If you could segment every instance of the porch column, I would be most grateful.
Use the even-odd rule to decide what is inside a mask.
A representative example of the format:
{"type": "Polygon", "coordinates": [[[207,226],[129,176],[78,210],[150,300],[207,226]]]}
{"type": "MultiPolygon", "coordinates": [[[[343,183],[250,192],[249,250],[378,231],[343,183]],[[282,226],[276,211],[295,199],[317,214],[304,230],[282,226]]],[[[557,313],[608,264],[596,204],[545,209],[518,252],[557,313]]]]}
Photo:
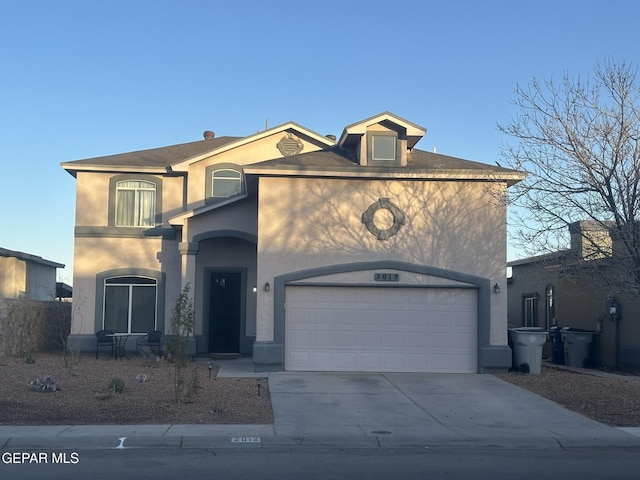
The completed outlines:
{"type": "MultiPolygon", "coordinates": [[[[196,261],[196,257],[199,248],[199,244],[194,242],[180,242],[178,245],[179,252],[181,253],[181,293],[187,284],[190,284],[190,295],[192,299],[195,292],[196,261]]],[[[189,339],[187,347],[187,354],[192,357],[197,353],[197,344],[195,336],[197,325],[197,319],[196,323],[189,339]]]]}
{"type": "Polygon", "coordinates": [[[192,291],[195,287],[196,263],[196,258],[199,248],[199,244],[194,242],[181,242],[178,246],[179,251],[181,254],[181,291],[183,291],[186,285],[190,283],[192,291]]]}

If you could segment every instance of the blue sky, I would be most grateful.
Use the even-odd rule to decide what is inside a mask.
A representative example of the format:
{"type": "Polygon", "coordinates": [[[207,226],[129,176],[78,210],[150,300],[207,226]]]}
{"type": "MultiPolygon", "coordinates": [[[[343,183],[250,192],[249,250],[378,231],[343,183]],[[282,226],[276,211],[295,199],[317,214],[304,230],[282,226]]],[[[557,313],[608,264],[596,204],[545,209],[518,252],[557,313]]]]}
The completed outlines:
{"type": "MultiPolygon", "coordinates": [[[[501,145],[507,140],[495,127],[508,122],[515,113],[513,90],[516,84],[528,84],[532,78],[559,78],[566,73],[584,78],[592,73],[594,63],[610,58],[640,67],[637,31],[640,3],[632,0],[447,1],[409,0],[394,2],[355,0],[292,1],[280,0],[128,0],[90,1],[0,0],[0,185],[0,207],[4,221],[0,231],[0,247],[23,251],[68,265],[58,274],[60,280],[72,283],[75,182],[60,166],[60,162],[200,140],[204,130],[214,130],[217,135],[247,135],[292,120],[319,133],[339,135],[346,125],[387,110],[428,129],[417,148],[492,164],[499,159],[501,145]]],[[[509,260],[519,255],[510,248],[509,260]]]]}

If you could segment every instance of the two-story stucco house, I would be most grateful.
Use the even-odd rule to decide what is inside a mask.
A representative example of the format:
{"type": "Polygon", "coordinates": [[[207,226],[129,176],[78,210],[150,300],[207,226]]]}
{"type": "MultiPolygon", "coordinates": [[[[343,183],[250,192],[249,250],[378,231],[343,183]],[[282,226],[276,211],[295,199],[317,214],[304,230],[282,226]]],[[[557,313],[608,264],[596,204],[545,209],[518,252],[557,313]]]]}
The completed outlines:
{"type": "Polygon", "coordinates": [[[419,150],[414,147],[427,131],[423,127],[387,112],[347,126],[339,138],[322,135],[292,122],[245,137],[217,137],[206,131],[204,140],[167,147],[63,163],[62,167],[77,179],[74,273],[74,315],[71,341],[81,349],[93,350],[96,331],[105,328],[125,332],[146,332],[157,328],[170,335],[171,311],[180,292],[188,283],[196,311],[195,353],[238,353],[252,356],[257,370],[457,372],[481,372],[511,366],[511,352],[507,344],[506,258],[506,208],[503,200],[508,186],[524,178],[520,172],[419,150]]]}

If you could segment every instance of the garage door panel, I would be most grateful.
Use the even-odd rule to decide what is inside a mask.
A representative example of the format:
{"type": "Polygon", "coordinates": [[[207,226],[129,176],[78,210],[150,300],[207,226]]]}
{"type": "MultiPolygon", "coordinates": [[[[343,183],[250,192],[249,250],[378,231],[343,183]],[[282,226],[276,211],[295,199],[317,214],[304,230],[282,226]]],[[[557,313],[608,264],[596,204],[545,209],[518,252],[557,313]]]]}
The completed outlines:
{"type": "Polygon", "coordinates": [[[333,348],[333,332],[329,330],[327,331],[317,331],[311,332],[311,339],[310,343],[312,348],[315,347],[333,348]]]}
{"type": "Polygon", "coordinates": [[[286,288],[285,323],[285,368],[289,370],[364,371],[450,372],[475,372],[477,351],[477,296],[475,290],[431,288],[312,287],[290,287],[286,288]]]}
{"type": "Polygon", "coordinates": [[[383,341],[383,347],[385,348],[400,349],[404,347],[408,339],[406,334],[402,332],[390,331],[384,333],[382,337],[383,341]]]}
{"type": "Polygon", "coordinates": [[[405,336],[405,341],[404,346],[409,349],[421,349],[428,345],[429,340],[429,336],[425,333],[413,333],[405,336]]]}
{"type": "MultiPolygon", "coordinates": [[[[339,351],[335,353],[335,365],[340,366],[343,371],[354,371],[358,369],[357,356],[354,352],[349,352],[339,351]]],[[[336,369],[334,365],[332,365],[332,371],[336,369]]]]}
{"type": "Polygon", "coordinates": [[[352,349],[357,347],[358,343],[358,333],[356,329],[351,331],[341,331],[333,333],[334,343],[336,348],[348,349],[352,349]]]}
{"type": "Polygon", "coordinates": [[[376,331],[360,331],[358,337],[358,346],[365,348],[379,348],[382,346],[381,337],[381,333],[376,331]]]}

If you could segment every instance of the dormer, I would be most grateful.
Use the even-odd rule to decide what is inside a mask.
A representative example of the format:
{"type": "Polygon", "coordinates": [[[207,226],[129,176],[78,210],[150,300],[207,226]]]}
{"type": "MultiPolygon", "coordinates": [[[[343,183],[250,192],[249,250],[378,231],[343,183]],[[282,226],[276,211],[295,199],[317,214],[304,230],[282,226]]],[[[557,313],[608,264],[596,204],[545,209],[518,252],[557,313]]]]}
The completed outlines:
{"type": "Polygon", "coordinates": [[[389,112],[385,112],[345,127],[338,143],[342,149],[354,151],[359,164],[363,166],[388,167],[403,167],[407,165],[408,154],[415,145],[426,133],[426,129],[394,115],[389,112]]]}

